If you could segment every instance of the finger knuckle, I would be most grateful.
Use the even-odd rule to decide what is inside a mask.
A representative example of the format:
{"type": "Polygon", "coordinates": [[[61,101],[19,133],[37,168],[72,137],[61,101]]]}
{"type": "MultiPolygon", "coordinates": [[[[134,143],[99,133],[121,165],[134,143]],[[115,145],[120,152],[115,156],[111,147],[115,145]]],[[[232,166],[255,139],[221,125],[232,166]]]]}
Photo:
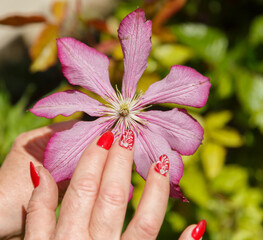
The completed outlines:
{"type": "Polygon", "coordinates": [[[46,208],[44,204],[40,203],[40,201],[36,199],[31,199],[27,208],[26,215],[26,224],[31,225],[34,218],[36,218],[33,216],[38,216],[43,214],[43,212],[51,211],[52,212],[51,210],[46,208]]]}
{"type": "Polygon", "coordinates": [[[71,187],[76,197],[80,199],[87,199],[87,197],[91,198],[95,198],[98,192],[99,186],[95,179],[96,179],[94,175],[92,174],[88,174],[86,175],[75,179],[74,183],[71,184],[71,187]]]}
{"type": "Polygon", "coordinates": [[[36,212],[40,209],[40,205],[38,200],[32,199],[31,199],[28,206],[27,210],[27,214],[30,214],[36,212]]]}
{"type": "Polygon", "coordinates": [[[29,138],[28,137],[29,132],[24,132],[20,134],[16,137],[16,138],[14,142],[13,147],[19,146],[25,142],[25,139],[29,138]]]}
{"type": "Polygon", "coordinates": [[[118,159],[118,163],[120,164],[124,164],[130,161],[130,157],[126,154],[122,153],[117,153],[116,155],[115,153],[115,158],[118,159]]]}
{"type": "Polygon", "coordinates": [[[104,202],[109,205],[114,206],[116,206],[121,207],[126,206],[127,201],[127,197],[125,192],[123,188],[123,187],[118,184],[112,184],[111,187],[107,188],[101,192],[101,196],[103,201],[104,202]]]}
{"type": "Polygon", "coordinates": [[[140,218],[137,224],[137,230],[142,237],[153,239],[152,238],[156,239],[155,238],[158,234],[160,226],[159,220],[157,217],[153,216],[147,216],[147,215],[140,218]]]}

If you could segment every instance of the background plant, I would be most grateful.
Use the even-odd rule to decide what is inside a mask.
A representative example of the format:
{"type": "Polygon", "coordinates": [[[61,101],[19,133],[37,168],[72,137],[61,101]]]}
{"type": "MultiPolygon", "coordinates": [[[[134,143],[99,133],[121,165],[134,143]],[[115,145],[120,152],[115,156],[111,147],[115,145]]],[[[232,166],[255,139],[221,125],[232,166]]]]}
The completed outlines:
{"type": "MultiPolygon", "coordinates": [[[[263,150],[262,146],[263,138],[263,20],[262,10],[263,4],[261,0],[226,0],[222,1],[216,0],[170,0],[164,1],[150,0],[120,1],[112,13],[99,19],[90,19],[88,13],[76,13],[73,30],[67,26],[63,26],[63,20],[67,19],[66,3],[56,3],[51,9],[54,16],[53,26],[56,36],[74,36],[108,55],[110,59],[110,72],[113,85],[120,85],[123,69],[121,51],[117,38],[117,30],[120,20],[128,13],[140,6],[146,13],[147,18],[153,20],[153,48],[148,61],[149,65],[138,86],[143,92],[153,82],[163,78],[169,71],[169,66],[176,64],[183,64],[194,68],[211,79],[212,87],[207,106],[197,111],[188,107],[189,112],[202,123],[205,133],[203,144],[194,155],[184,158],[185,169],[181,184],[183,191],[190,203],[183,203],[178,200],[170,199],[164,225],[158,239],[175,239],[186,226],[205,218],[209,225],[204,239],[223,240],[258,240],[263,239],[263,193],[263,150]]],[[[32,46],[28,49],[21,38],[8,45],[15,59],[4,58],[6,50],[2,50],[0,61],[0,163],[4,160],[15,137],[21,132],[51,123],[51,121],[37,117],[26,111],[37,100],[52,92],[69,88],[61,73],[60,66],[56,62],[56,50],[54,46],[55,37],[52,32],[43,30],[32,46]],[[42,52],[47,46],[50,58],[42,52]],[[38,54],[32,54],[33,48],[38,54]]],[[[135,172],[132,180],[135,186],[134,196],[128,208],[127,222],[131,217],[138,203],[144,182],[135,172]]],[[[47,27],[52,23],[42,18],[43,24],[47,27]]],[[[171,104],[162,104],[160,108],[169,109],[171,104]]],[[[31,17],[25,24],[35,24],[31,17]]],[[[65,117],[58,117],[54,121],[64,121],[65,117]]],[[[87,118],[76,113],[75,118],[87,118]]],[[[6,24],[6,19],[1,19],[0,23],[6,24]]]]}

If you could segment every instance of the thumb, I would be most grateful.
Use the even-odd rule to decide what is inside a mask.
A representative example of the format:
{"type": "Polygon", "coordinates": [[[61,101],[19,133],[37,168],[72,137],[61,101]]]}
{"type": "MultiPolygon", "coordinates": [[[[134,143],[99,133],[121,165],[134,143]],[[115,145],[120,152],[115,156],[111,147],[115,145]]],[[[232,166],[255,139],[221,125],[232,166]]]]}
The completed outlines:
{"type": "Polygon", "coordinates": [[[43,240],[50,239],[55,229],[56,223],[56,218],[55,211],[57,206],[58,198],[58,191],[57,186],[55,182],[50,174],[45,168],[41,167],[35,168],[31,162],[31,177],[35,187],[28,205],[26,220],[25,240],[29,240],[34,239],[43,240]]]}
{"type": "Polygon", "coordinates": [[[181,235],[179,239],[180,240],[200,240],[202,237],[205,231],[206,227],[206,222],[205,220],[201,220],[197,225],[195,224],[188,226],[181,235]]]}

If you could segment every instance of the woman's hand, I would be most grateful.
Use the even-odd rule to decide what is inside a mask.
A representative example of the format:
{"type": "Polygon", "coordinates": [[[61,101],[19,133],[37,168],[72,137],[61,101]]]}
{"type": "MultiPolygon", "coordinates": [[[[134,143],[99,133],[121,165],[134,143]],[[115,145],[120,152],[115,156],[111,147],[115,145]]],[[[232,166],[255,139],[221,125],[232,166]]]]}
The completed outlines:
{"type": "MultiPolygon", "coordinates": [[[[169,165],[167,160],[151,167],[148,173],[144,191],[136,212],[134,216],[124,232],[122,233],[123,226],[129,195],[133,158],[132,141],[127,142],[117,141],[111,146],[113,139],[113,133],[107,132],[99,138],[93,141],[85,150],[78,164],[62,202],[59,218],[57,223],[55,212],[58,200],[58,191],[57,186],[52,177],[47,170],[42,167],[36,167],[37,176],[33,168],[31,172],[36,187],[33,192],[27,210],[25,239],[30,240],[41,239],[45,240],[76,239],[81,240],[96,239],[128,239],[156,239],[163,222],[169,195],[169,177],[167,173],[169,165]]],[[[204,222],[198,226],[194,225],[189,226],[184,232],[179,240],[195,239],[199,239],[204,231],[204,222]]]]}
{"type": "Polygon", "coordinates": [[[42,164],[44,152],[47,144],[54,132],[65,130],[71,128],[75,121],[68,122],[58,123],[50,126],[44,127],[23,133],[19,136],[17,138],[3,164],[0,170],[0,239],[1,239],[7,236],[19,235],[23,232],[26,211],[31,194],[32,194],[33,186],[28,173],[28,167],[31,160],[36,166],[41,166],[42,164]]]}

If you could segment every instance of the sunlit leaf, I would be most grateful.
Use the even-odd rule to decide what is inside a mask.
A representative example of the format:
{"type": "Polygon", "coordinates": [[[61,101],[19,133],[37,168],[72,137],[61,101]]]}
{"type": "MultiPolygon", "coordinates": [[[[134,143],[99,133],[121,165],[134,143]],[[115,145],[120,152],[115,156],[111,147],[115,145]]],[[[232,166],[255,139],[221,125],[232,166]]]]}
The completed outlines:
{"type": "Polygon", "coordinates": [[[255,18],[251,24],[249,38],[252,44],[256,45],[263,42],[263,15],[260,15],[255,18]]]}
{"type": "Polygon", "coordinates": [[[214,129],[223,128],[232,118],[232,113],[229,111],[225,110],[225,111],[216,112],[207,114],[205,118],[205,122],[206,128],[210,129],[214,129]]]}
{"type": "Polygon", "coordinates": [[[246,111],[250,113],[251,117],[250,118],[252,125],[257,126],[259,127],[262,132],[263,132],[263,77],[259,75],[253,74],[249,72],[242,69],[236,69],[239,70],[235,72],[237,78],[236,82],[238,89],[237,94],[241,103],[246,111]]]}
{"type": "Polygon", "coordinates": [[[140,91],[145,92],[148,88],[150,85],[159,80],[160,80],[160,79],[159,75],[153,73],[151,74],[143,74],[143,75],[139,81],[137,87],[137,91],[140,92],[140,91]]]}
{"type": "Polygon", "coordinates": [[[46,20],[46,18],[40,15],[27,16],[23,16],[15,15],[14,16],[10,16],[2,19],[0,19],[0,24],[5,25],[13,26],[17,27],[25,25],[34,23],[38,23],[45,22],[46,20]]]}
{"type": "Polygon", "coordinates": [[[242,189],[239,191],[231,198],[236,205],[241,206],[258,205],[259,207],[263,199],[262,193],[261,189],[255,188],[248,188],[250,189],[245,188],[247,189],[242,189]]]}
{"type": "Polygon", "coordinates": [[[201,157],[202,162],[205,173],[208,178],[213,178],[217,176],[221,171],[224,165],[225,161],[226,153],[226,149],[221,146],[220,145],[209,142],[202,146],[201,157]]]}
{"type": "Polygon", "coordinates": [[[237,130],[230,128],[224,128],[226,129],[222,129],[214,130],[209,133],[212,138],[216,140],[217,143],[221,144],[226,147],[238,147],[242,146],[243,142],[243,139],[237,130]]]}
{"type": "Polygon", "coordinates": [[[180,186],[181,186],[185,195],[190,202],[192,201],[196,203],[201,206],[205,206],[207,205],[210,198],[210,194],[209,194],[204,176],[199,168],[193,165],[188,167],[184,169],[184,174],[180,182],[180,186]]]}
{"type": "Polygon", "coordinates": [[[172,26],[171,29],[172,31],[180,41],[188,46],[192,47],[192,49],[196,51],[199,55],[209,61],[216,63],[220,62],[225,56],[228,43],[227,39],[223,33],[216,29],[207,26],[203,24],[187,23],[172,26]]]}
{"type": "Polygon", "coordinates": [[[212,75],[211,80],[215,82],[214,85],[212,82],[212,84],[216,89],[217,92],[221,99],[227,98],[231,96],[234,92],[234,85],[232,79],[232,77],[230,73],[224,69],[219,69],[219,71],[215,71],[215,75],[217,76],[213,76],[212,75]]]}
{"type": "Polygon", "coordinates": [[[61,207],[61,203],[59,203],[57,207],[55,212],[56,216],[57,221],[58,220],[61,207]]]}
{"type": "Polygon", "coordinates": [[[118,3],[118,7],[115,12],[115,15],[120,21],[126,16],[140,6],[142,2],[141,0],[134,0],[132,1],[121,1],[118,3]]]}
{"type": "Polygon", "coordinates": [[[186,220],[179,214],[175,212],[168,212],[166,218],[170,224],[172,228],[175,232],[179,232],[183,231],[187,224],[186,220]]]}
{"type": "Polygon", "coordinates": [[[193,56],[193,52],[187,47],[181,45],[169,44],[162,44],[153,48],[152,53],[153,56],[159,63],[160,64],[168,68],[169,68],[173,65],[179,64],[183,64],[193,56]]]}
{"type": "Polygon", "coordinates": [[[61,20],[62,22],[64,18],[67,10],[67,2],[65,1],[55,1],[52,6],[52,11],[53,15],[58,23],[61,23],[61,20]]]}
{"type": "Polygon", "coordinates": [[[140,177],[135,171],[132,176],[133,183],[134,187],[133,192],[133,196],[131,200],[132,207],[135,209],[137,209],[137,207],[141,198],[145,184],[145,182],[142,177],[140,177]]]}
{"type": "Polygon", "coordinates": [[[118,45],[116,45],[114,49],[112,54],[115,60],[122,60],[123,59],[123,55],[122,51],[121,46],[119,43],[118,45]]]}
{"type": "Polygon", "coordinates": [[[57,59],[57,55],[56,38],[58,38],[58,28],[56,25],[48,24],[46,26],[32,46],[30,50],[30,55],[33,62],[32,63],[30,67],[31,72],[44,71],[56,63],[57,59]]]}
{"type": "Polygon", "coordinates": [[[82,118],[83,114],[83,112],[76,112],[71,115],[67,117],[60,115],[52,119],[53,124],[54,123],[67,121],[72,120],[78,119],[78,120],[82,118]]]}
{"type": "Polygon", "coordinates": [[[236,165],[229,165],[224,167],[218,176],[213,180],[212,185],[214,190],[220,192],[228,194],[237,192],[241,190],[242,188],[246,188],[247,186],[248,174],[247,170],[243,168],[236,165]]]}

